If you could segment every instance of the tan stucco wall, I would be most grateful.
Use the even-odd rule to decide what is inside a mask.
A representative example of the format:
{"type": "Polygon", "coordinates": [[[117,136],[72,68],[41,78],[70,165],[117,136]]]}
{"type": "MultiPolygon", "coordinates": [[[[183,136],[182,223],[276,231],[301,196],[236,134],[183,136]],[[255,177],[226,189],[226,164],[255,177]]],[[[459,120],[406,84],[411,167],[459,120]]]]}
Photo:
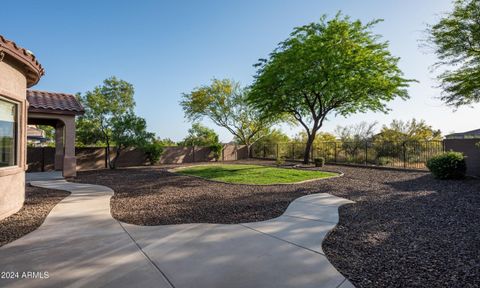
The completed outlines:
{"type": "Polygon", "coordinates": [[[55,170],[63,170],[63,177],[76,177],[76,167],[75,144],[76,133],[75,124],[75,115],[48,114],[42,113],[30,112],[28,116],[29,119],[51,119],[57,121],[56,134],[55,132],[56,141],[55,145],[56,149],[55,158],[55,170]]]}
{"type": "Polygon", "coordinates": [[[26,129],[27,117],[26,113],[27,109],[26,100],[26,87],[27,85],[26,78],[21,69],[18,65],[6,58],[0,64],[0,96],[19,103],[19,138],[17,152],[17,166],[11,167],[0,168],[0,220],[18,211],[22,206],[24,201],[25,195],[26,148],[26,129]]]}

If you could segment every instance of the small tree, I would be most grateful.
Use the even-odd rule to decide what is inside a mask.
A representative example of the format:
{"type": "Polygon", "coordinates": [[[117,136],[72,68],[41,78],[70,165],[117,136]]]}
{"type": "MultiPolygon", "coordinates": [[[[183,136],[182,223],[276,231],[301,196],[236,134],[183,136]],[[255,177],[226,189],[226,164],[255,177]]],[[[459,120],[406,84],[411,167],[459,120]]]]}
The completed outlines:
{"type": "Polygon", "coordinates": [[[406,161],[405,157],[409,157],[412,160],[419,160],[421,156],[425,151],[434,149],[438,150],[441,146],[442,135],[440,130],[435,130],[423,120],[413,119],[409,121],[393,120],[390,125],[384,125],[379,133],[374,137],[375,147],[377,154],[377,158],[386,157],[391,157],[402,158],[406,161]],[[432,143],[429,141],[438,141],[438,143],[432,143]]]}
{"type": "MultiPolygon", "coordinates": [[[[278,129],[271,129],[268,134],[258,139],[252,146],[249,152],[251,152],[250,156],[259,156],[265,153],[269,155],[274,154],[280,156],[284,154],[281,151],[285,150],[287,144],[290,140],[289,136],[284,133],[278,129]]],[[[237,143],[240,142],[235,139],[237,143]]]]}
{"type": "Polygon", "coordinates": [[[435,52],[440,60],[437,64],[437,67],[446,67],[448,70],[442,73],[437,77],[440,82],[444,92],[441,99],[450,105],[457,107],[474,103],[480,102],[480,4],[480,0],[455,0],[453,12],[447,14],[436,24],[429,27],[428,32],[430,36],[428,40],[433,46],[435,52]]]}
{"type": "MultiPolygon", "coordinates": [[[[104,134],[100,125],[100,121],[97,120],[99,119],[88,112],[82,116],[76,117],[76,146],[99,146],[104,147],[106,146],[104,134]]],[[[88,110],[87,103],[83,97],[81,101],[86,110],[88,110]]]]}
{"type": "Polygon", "coordinates": [[[278,129],[273,129],[266,135],[257,141],[255,145],[262,146],[272,146],[277,144],[286,143],[290,142],[290,137],[278,129]]]}
{"type": "Polygon", "coordinates": [[[180,144],[183,146],[202,146],[207,147],[219,143],[219,139],[218,135],[214,130],[204,126],[199,123],[194,123],[190,129],[188,130],[188,134],[180,144]]]}
{"type": "Polygon", "coordinates": [[[144,147],[147,143],[151,143],[156,135],[152,133],[147,132],[146,128],[146,121],[142,118],[136,116],[132,113],[126,113],[126,114],[116,117],[112,119],[112,124],[111,139],[114,144],[116,149],[116,153],[110,164],[111,169],[117,169],[117,162],[121,154],[126,148],[133,147],[144,147]]]}
{"type": "Polygon", "coordinates": [[[268,60],[262,60],[255,66],[259,67],[249,98],[250,103],[259,110],[269,115],[290,115],[305,129],[308,137],[303,157],[304,163],[308,163],[311,148],[317,133],[329,113],[336,113],[344,116],[359,112],[374,111],[387,112],[386,103],[397,97],[404,99],[408,97],[406,88],[411,80],[404,79],[397,65],[399,58],[392,56],[388,50],[388,43],[379,41],[380,37],[369,31],[379,20],[364,24],[360,20],[354,21],[339,14],[328,22],[324,15],[319,22],[295,28],[291,35],[272,52],[268,60]]]}
{"type": "Polygon", "coordinates": [[[211,151],[210,155],[217,161],[219,160],[222,154],[223,149],[223,145],[221,143],[217,143],[209,146],[210,151],[211,151]]]}
{"type": "Polygon", "coordinates": [[[178,146],[178,144],[174,141],[169,138],[165,138],[161,139],[158,139],[159,142],[160,140],[161,145],[164,146],[178,146]]]}
{"type": "Polygon", "coordinates": [[[148,160],[150,165],[154,165],[159,161],[164,150],[164,145],[161,139],[151,139],[153,140],[145,144],[142,148],[146,155],[147,160],[148,160]]]}
{"type": "Polygon", "coordinates": [[[375,122],[371,123],[362,122],[355,125],[345,126],[337,126],[336,131],[335,131],[341,143],[341,146],[344,151],[353,158],[356,157],[357,153],[365,149],[366,145],[368,145],[368,141],[372,139],[374,135],[376,125],[379,123],[375,122]]]}
{"type": "Polygon", "coordinates": [[[402,142],[425,141],[430,141],[434,140],[438,141],[442,140],[442,135],[440,130],[436,130],[431,126],[427,124],[424,120],[417,121],[416,119],[414,119],[405,122],[400,120],[393,120],[389,126],[385,125],[382,128],[379,134],[374,137],[378,140],[385,142],[402,142]]]}
{"type": "Polygon", "coordinates": [[[114,170],[119,156],[126,147],[133,146],[141,146],[152,138],[154,134],[146,132],[146,124],[144,119],[136,116],[133,110],[135,106],[134,97],[134,89],[132,85],[126,81],[120,80],[115,77],[105,79],[102,85],[96,87],[91,91],[86,92],[85,95],[77,95],[85,109],[85,114],[77,119],[77,143],[85,145],[89,145],[102,144],[106,146],[108,166],[114,170]],[[115,158],[111,160],[111,146],[117,147],[117,153],[115,158]]]}
{"type": "Polygon", "coordinates": [[[276,117],[267,118],[262,113],[248,105],[246,100],[249,92],[247,88],[242,88],[238,82],[226,79],[220,80],[214,78],[210,85],[198,88],[187,94],[183,94],[183,98],[181,105],[184,111],[186,118],[192,121],[197,121],[206,116],[217,125],[226,129],[242,144],[246,145],[247,149],[259,139],[268,134],[269,128],[276,117]]]}

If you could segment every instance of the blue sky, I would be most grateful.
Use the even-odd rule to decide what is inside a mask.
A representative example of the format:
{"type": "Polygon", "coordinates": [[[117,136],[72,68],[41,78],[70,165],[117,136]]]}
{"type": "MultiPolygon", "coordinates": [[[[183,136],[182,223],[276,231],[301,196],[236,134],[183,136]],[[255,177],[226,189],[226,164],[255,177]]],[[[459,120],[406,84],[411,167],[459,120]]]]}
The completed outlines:
{"type": "MultiPolygon", "coordinates": [[[[322,14],[334,15],[339,10],[355,19],[366,21],[378,18],[385,19],[374,30],[390,42],[390,49],[394,55],[401,57],[400,66],[407,77],[420,81],[409,88],[411,99],[407,101],[396,100],[389,105],[392,111],[389,115],[368,113],[354,115],[346,119],[332,115],[324,126],[323,131],[333,131],[337,125],[346,125],[366,121],[377,121],[381,124],[389,123],[393,119],[424,119],[435,128],[440,129],[445,133],[464,131],[477,128],[479,106],[462,108],[455,112],[435,98],[440,94],[430,68],[437,58],[419,46],[419,40],[423,38],[426,24],[434,22],[442,12],[448,11],[451,7],[451,0],[409,0],[397,1],[371,0],[289,1],[285,0],[192,1],[24,1],[20,4],[12,0],[2,4],[2,20],[0,34],[33,51],[46,69],[46,74],[35,89],[72,93],[89,91],[108,77],[114,75],[133,84],[136,90],[137,114],[147,119],[149,129],[162,138],[182,139],[191,125],[183,119],[183,113],[178,103],[182,93],[209,82],[213,77],[234,79],[246,85],[251,83],[255,70],[252,66],[258,58],[266,57],[278,43],[286,38],[294,27],[318,20],[322,14]]],[[[226,130],[216,127],[208,121],[203,122],[218,131],[223,141],[229,141],[232,137],[226,130]]],[[[284,126],[285,133],[294,134],[301,128],[284,126]]]]}

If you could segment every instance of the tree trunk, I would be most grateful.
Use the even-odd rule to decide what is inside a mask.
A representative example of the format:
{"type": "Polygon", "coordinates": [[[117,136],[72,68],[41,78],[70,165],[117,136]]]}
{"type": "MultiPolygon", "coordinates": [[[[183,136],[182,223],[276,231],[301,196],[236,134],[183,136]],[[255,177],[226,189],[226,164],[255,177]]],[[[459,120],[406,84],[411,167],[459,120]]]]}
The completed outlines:
{"type": "Polygon", "coordinates": [[[117,167],[117,161],[121,153],[122,149],[121,149],[117,147],[115,156],[111,162],[110,167],[110,169],[116,169],[117,167]]]}
{"type": "Polygon", "coordinates": [[[111,160],[110,146],[107,144],[106,154],[108,167],[111,168],[112,165],[111,160]]]}
{"type": "Polygon", "coordinates": [[[304,154],[303,164],[309,164],[310,156],[310,152],[312,148],[313,142],[315,138],[315,135],[313,134],[308,136],[306,145],[305,149],[304,154]]]}
{"type": "MultiPolygon", "coordinates": [[[[109,168],[112,169],[111,164],[111,158],[109,138],[107,137],[105,137],[106,144],[107,146],[106,153],[107,163],[109,168]]],[[[105,136],[105,133],[104,134],[105,136]]]]}

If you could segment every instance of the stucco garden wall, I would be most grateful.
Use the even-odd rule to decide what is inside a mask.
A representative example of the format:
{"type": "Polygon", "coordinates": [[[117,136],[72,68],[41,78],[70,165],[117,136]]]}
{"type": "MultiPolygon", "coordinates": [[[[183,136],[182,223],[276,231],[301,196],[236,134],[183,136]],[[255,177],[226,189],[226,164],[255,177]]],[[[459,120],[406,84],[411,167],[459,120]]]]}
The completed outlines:
{"type": "Polygon", "coordinates": [[[475,145],[480,142],[480,139],[445,139],[444,142],[446,151],[450,151],[450,150],[458,152],[462,152],[466,157],[467,171],[467,175],[480,177],[480,148],[475,145]]]}
{"type": "Polygon", "coordinates": [[[0,168],[0,220],[18,211],[23,205],[25,194],[25,186],[26,154],[25,146],[26,120],[26,89],[27,85],[26,78],[21,69],[14,61],[10,62],[9,58],[5,58],[0,64],[0,96],[19,103],[18,115],[19,113],[19,143],[17,143],[17,165],[13,167],[6,167],[0,168]]]}
{"type": "MultiPolygon", "coordinates": [[[[212,157],[209,147],[185,147],[175,146],[173,147],[165,147],[164,152],[157,164],[175,164],[201,162],[211,162],[215,161],[212,157]]],[[[106,168],[106,157],[105,148],[95,147],[76,147],[76,168],[78,171],[100,169],[106,168]]],[[[55,148],[51,147],[28,147],[28,155],[27,157],[29,172],[49,171],[54,170],[54,164],[55,148]]],[[[118,167],[123,167],[140,166],[149,164],[144,152],[140,149],[129,149],[122,152],[117,162],[118,167]]],[[[234,145],[228,144],[224,146],[223,154],[218,161],[230,161],[246,159],[248,155],[246,146],[242,145],[234,145]]],[[[112,158],[115,154],[114,148],[112,152],[112,158]]]]}

